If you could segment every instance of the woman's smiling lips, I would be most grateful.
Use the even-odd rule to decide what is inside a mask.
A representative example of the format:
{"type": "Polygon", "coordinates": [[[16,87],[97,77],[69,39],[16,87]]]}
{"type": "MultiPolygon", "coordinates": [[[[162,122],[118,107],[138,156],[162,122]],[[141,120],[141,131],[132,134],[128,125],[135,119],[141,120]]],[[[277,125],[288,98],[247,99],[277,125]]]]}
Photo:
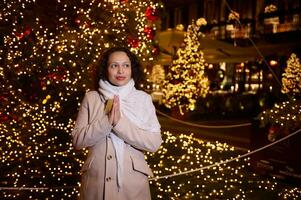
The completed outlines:
{"type": "Polygon", "coordinates": [[[124,80],[126,77],[122,76],[116,76],[116,79],[120,81],[124,80]]]}

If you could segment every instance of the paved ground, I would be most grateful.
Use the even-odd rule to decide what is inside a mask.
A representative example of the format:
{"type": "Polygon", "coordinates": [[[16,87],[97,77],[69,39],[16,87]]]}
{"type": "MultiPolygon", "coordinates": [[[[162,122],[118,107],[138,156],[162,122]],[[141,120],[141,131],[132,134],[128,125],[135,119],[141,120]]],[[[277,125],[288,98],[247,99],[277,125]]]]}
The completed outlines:
{"type": "MultiPolygon", "coordinates": [[[[189,121],[189,123],[197,124],[196,126],[189,125],[182,123],[179,121],[175,121],[172,119],[162,115],[158,114],[158,118],[160,122],[163,131],[169,131],[175,134],[189,134],[194,133],[194,136],[203,140],[210,141],[214,141],[225,142],[231,145],[233,145],[239,148],[245,149],[249,149],[250,144],[251,130],[251,126],[236,127],[228,128],[214,128],[217,126],[240,124],[251,123],[247,120],[221,120],[201,121],[195,122],[189,121]],[[201,125],[212,126],[212,128],[197,127],[198,124],[201,125]]],[[[187,120],[183,122],[188,122],[187,120]]]]}

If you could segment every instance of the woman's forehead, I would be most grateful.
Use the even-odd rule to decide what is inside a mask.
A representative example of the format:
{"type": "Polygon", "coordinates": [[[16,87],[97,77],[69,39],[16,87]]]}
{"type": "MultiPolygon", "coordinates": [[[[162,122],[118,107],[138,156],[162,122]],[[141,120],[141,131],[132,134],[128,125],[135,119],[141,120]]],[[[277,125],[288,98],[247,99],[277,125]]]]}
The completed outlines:
{"type": "Polygon", "coordinates": [[[120,51],[114,51],[116,52],[112,52],[109,56],[110,57],[127,57],[128,59],[128,56],[126,52],[120,51]]]}

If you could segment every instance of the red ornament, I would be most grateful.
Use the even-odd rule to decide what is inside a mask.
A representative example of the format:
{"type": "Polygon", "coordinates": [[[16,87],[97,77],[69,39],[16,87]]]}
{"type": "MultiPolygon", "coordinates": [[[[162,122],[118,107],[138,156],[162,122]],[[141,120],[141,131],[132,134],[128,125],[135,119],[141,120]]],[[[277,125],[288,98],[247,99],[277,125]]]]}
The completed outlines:
{"type": "Polygon", "coordinates": [[[8,101],[7,97],[4,96],[0,96],[0,103],[5,102],[3,101],[8,101]]]}
{"type": "Polygon", "coordinates": [[[31,32],[31,29],[28,27],[27,26],[24,32],[24,36],[28,36],[31,32]]]}
{"type": "Polygon", "coordinates": [[[147,38],[151,40],[154,38],[155,34],[155,30],[150,27],[146,26],[144,29],[144,33],[145,33],[147,38]]]}
{"type": "Polygon", "coordinates": [[[145,15],[147,19],[147,20],[152,21],[154,21],[158,19],[159,18],[157,9],[156,9],[152,7],[147,7],[146,12],[145,10],[145,15]]]}
{"type": "Polygon", "coordinates": [[[153,47],[152,50],[152,54],[155,56],[159,55],[160,51],[158,47],[153,47]]]}
{"type": "Polygon", "coordinates": [[[9,119],[8,115],[6,115],[0,112],[0,122],[2,123],[8,121],[9,119]]]}
{"type": "Polygon", "coordinates": [[[279,129],[279,127],[277,126],[271,126],[269,129],[269,133],[271,134],[275,134],[279,129]]]}
{"type": "Polygon", "coordinates": [[[128,3],[128,0],[120,0],[119,2],[122,4],[124,4],[128,3]]]}
{"type": "Polygon", "coordinates": [[[57,66],[56,68],[56,72],[50,73],[43,77],[40,81],[40,86],[43,87],[47,85],[47,81],[51,81],[52,82],[64,80],[66,77],[66,72],[65,68],[61,66],[57,66]]]}
{"type": "Polygon", "coordinates": [[[0,121],[1,123],[4,122],[2,123],[13,120],[17,121],[18,119],[18,117],[16,115],[12,114],[9,115],[5,114],[4,114],[0,112],[0,121]]]}
{"type": "Polygon", "coordinates": [[[75,22],[78,26],[81,22],[81,20],[79,19],[75,19],[75,22]]]}
{"type": "Polygon", "coordinates": [[[280,134],[280,127],[275,125],[274,125],[270,127],[268,131],[268,140],[272,142],[273,142],[277,139],[279,138],[280,134]]]}
{"type": "Polygon", "coordinates": [[[30,27],[26,27],[24,31],[20,33],[15,33],[16,37],[20,40],[29,35],[30,35],[31,31],[30,27]]]}
{"type": "Polygon", "coordinates": [[[128,42],[132,48],[138,48],[139,46],[139,40],[135,38],[128,38],[128,42]]]}

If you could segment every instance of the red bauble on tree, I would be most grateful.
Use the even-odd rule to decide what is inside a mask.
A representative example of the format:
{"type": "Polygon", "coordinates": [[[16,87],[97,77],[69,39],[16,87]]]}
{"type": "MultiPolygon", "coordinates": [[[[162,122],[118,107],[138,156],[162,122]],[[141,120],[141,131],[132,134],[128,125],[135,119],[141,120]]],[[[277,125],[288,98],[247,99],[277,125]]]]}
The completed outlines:
{"type": "Polygon", "coordinates": [[[145,12],[145,15],[147,19],[147,20],[152,21],[154,21],[158,19],[159,18],[158,14],[158,10],[154,8],[149,6],[149,8],[148,6],[145,12]]]}
{"type": "Polygon", "coordinates": [[[161,50],[157,47],[155,45],[152,49],[152,54],[155,56],[159,55],[160,51],[161,50]]]}
{"type": "Polygon", "coordinates": [[[18,117],[14,114],[10,114],[8,115],[0,112],[0,123],[4,123],[8,121],[14,120],[17,121],[18,119],[18,117]]]}
{"type": "Polygon", "coordinates": [[[66,78],[66,72],[65,68],[61,66],[57,66],[55,69],[55,72],[49,73],[43,77],[40,81],[40,85],[41,87],[45,87],[47,84],[48,81],[48,84],[55,83],[57,81],[61,81],[66,78]]]}
{"type": "Polygon", "coordinates": [[[74,20],[74,21],[76,25],[80,25],[81,21],[81,20],[77,18],[77,19],[74,20]]]}
{"type": "Polygon", "coordinates": [[[155,34],[155,30],[150,27],[146,26],[144,29],[144,33],[145,33],[147,38],[151,40],[154,38],[155,34]]]}
{"type": "Polygon", "coordinates": [[[124,4],[128,3],[128,0],[120,0],[119,2],[122,4],[124,4]]]}
{"type": "Polygon", "coordinates": [[[140,44],[138,39],[130,37],[128,38],[128,42],[132,48],[136,48],[139,47],[139,43],[140,44]]]}
{"type": "Polygon", "coordinates": [[[15,33],[16,37],[20,40],[21,40],[25,37],[29,35],[30,35],[31,31],[31,28],[29,27],[25,27],[25,29],[20,33],[15,33]]]}
{"type": "Polygon", "coordinates": [[[2,114],[0,111],[0,123],[3,123],[8,121],[9,119],[8,115],[2,114]]]}
{"type": "Polygon", "coordinates": [[[272,142],[274,142],[278,137],[279,139],[280,133],[280,127],[277,125],[273,125],[269,128],[268,133],[268,140],[272,142]]]}
{"type": "Polygon", "coordinates": [[[5,96],[1,95],[0,98],[0,104],[4,103],[2,102],[7,102],[8,100],[9,99],[5,96]]]}

